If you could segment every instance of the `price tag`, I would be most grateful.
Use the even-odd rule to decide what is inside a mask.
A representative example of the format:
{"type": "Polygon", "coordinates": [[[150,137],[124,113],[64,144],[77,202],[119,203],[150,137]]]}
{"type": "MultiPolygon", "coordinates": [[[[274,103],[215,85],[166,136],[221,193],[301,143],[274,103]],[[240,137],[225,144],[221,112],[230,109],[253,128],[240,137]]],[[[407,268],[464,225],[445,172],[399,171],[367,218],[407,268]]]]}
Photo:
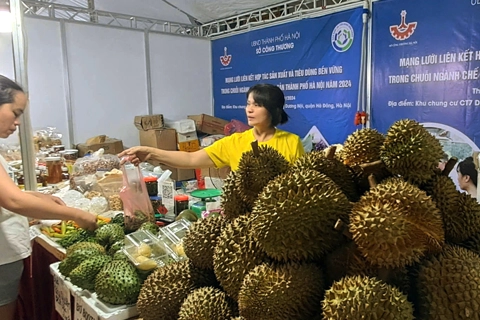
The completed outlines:
{"type": "Polygon", "coordinates": [[[80,296],[77,293],[75,296],[75,302],[74,320],[98,320],[99,318],[96,311],[80,296]]]}
{"type": "Polygon", "coordinates": [[[55,309],[60,316],[65,320],[72,320],[71,309],[71,299],[70,290],[66,286],[63,280],[57,275],[53,275],[54,287],[55,309]]]}

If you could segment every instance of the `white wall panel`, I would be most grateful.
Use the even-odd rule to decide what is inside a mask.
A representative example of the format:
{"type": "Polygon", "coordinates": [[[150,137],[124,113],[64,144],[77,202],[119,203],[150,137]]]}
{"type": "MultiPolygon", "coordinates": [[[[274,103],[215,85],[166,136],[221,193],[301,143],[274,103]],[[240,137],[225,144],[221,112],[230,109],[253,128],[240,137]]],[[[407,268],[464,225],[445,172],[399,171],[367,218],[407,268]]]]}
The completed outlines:
{"type": "Polygon", "coordinates": [[[63,134],[62,141],[68,148],[70,144],[68,137],[67,105],[65,95],[64,62],[62,56],[62,50],[60,28],[60,22],[31,18],[25,18],[25,26],[27,33],[28,64],[27,65],[31,123],[34,130],[47,127],[54,127],[63,134]]]}
{"type": "Polygon", "coordinates": [[[83,142],[92,136],[105,134],[111,137],[122,139],[126,147],[139,144],[137,129],[133,125],[134,116],[148,113],[144,32],[72,23],[68,23],[66,27],[67,37],[67,49],[71,86],[71,93],[74,124],[75,143],[83,142]]]}
{"type": "Polygon", "coordinates": [[[153,113],[162,113],[167,120],[178,120],[184,118],[188,115],[201,113],[212,114],[212,109],[211,48],[209,40],[203,39],[177,36],[165,34],[150,34],[150,51],[153,113]]]}
{"type": "MultiPolygon", "coordinates": [[[[11,33],[0,33],[0,74],[14,80],[14,64],[12,48],[12,38],[11,33]]],[[[17,133],[6,139],[0,139],[0,144],[9,144],[18,143],[19,141],[17,133]]]]}

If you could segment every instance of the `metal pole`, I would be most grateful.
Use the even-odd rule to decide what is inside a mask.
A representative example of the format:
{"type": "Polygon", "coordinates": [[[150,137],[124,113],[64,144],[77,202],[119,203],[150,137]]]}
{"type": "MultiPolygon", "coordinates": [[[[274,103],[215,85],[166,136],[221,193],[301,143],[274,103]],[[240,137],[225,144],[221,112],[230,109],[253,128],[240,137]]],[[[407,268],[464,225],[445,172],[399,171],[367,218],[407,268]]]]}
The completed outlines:
{"type": "MultiPolygon", "coordinates": [[[[14,59],[15,79],[23,88],[28,97],[27,55],[27,43],[25,37],[25,31],[23,17],[23,10],[21,0],[10,0],[10,10],[12,14],[14,24],[12,32],[13,52],[14,59]]],[[[29,107],[27,107],[23,114],[19,128],[19,132],[23,169],[25,181],[25,189],[35,191],[37,187],[35,168],[35,154],[33,142],[33,134],[31,125],[29,107]]]]}
{"type": "Polygon", "coordinates": [[[151,115],[153,114],[153,105],[152,90],[151,69],[150,44],[149,33],[148,29],[144,31],[145,50],[146,72],[147,92],[148,114],[151,115]]]}

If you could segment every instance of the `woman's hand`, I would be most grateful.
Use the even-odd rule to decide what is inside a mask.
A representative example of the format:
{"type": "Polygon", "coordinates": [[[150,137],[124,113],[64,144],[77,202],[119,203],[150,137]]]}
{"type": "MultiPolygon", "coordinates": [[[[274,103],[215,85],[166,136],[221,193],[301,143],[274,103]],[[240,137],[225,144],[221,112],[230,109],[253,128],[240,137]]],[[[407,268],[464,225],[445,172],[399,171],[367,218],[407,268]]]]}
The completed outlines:
{"type": "Polygon", "coordinates": [[[144,162],[150,159],[154,150],[154,148],[142,146],[136,146],[138,147],[133,147],[126,150],[117,155],[121,158],[121,164],[126,163],[124,162],[130,161],[132,164],[137,165],[141,162],[144,162]]]}
{"type": "Polygon", "coordinates": [[[97,216],[88,212],[78,209],[73,209],[77,211],[77,215],[76,216],[73,220],[77,223],[80,228],[87,230],[93,231],[97,229],[98,227],[97,220],[97,216]]]}

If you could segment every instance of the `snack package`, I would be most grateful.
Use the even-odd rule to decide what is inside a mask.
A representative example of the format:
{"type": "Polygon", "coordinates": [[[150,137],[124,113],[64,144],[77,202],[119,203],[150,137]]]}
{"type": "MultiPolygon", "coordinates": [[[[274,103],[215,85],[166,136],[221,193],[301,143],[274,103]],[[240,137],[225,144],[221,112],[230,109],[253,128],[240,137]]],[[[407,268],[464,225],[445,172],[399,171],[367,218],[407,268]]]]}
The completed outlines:
{"type": "Polygon", "coordinates": [[[120,192],[120,197],[123,203],[124,211],[125,231],[130,232],[137,230],[141,224],[148,221],[155,222],[154,213],[153,209],[141,171],[141,169],[132,165],[132,164],[128,162],[121,166],[123,174],[123,186],[120,192]]]}
{"type": "Polygon", "coordinates": [[[98,185],[100,188],[104,197],[107,199],[108,203],[110,209],[114,211],[123,211],[123,206],[122,201],[120,197],[120,192],[123,187],[123,175],[122,171],[115,169],[105,173],[104,177],[98,180],[98,185]]]}

